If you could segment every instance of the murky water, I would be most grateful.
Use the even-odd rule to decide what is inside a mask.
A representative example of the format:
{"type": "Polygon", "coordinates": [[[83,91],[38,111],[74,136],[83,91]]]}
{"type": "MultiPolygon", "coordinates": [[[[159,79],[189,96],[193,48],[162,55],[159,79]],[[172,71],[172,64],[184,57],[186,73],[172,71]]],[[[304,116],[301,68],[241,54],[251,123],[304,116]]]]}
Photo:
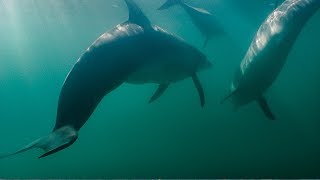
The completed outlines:
{"type": "MultiPolygon", "coordinates": [[[[220,100],[226,95],[235,70],[238,66],[259,26],[273,9],[268,0],[219,0],[187,1],[193,5],[205,8],[214,14],[225,29],[227,35],[212,39],[206,48],[202,48],[204,38],[192,23],[185,11],[178,7],[163,11],[155,10],[164,2],[161,0],[135,0],[154,24],[158,25],[183,38],[190,44],[200,49],[215,66],[211,69],[198,74],[204,87],[207,102],[205,107],[201,108],[196,90],[190,78],[172,85],[162,97],[153,104],[147,103],[157,86],[153,84],[139,85],[125,84],[105,97],[89,120],[79,133],[79,139],[74,145],[58,153],[43,159],[36,158],[41,154],[41,150],[34,150],[0,160],[0,178],[211,178],[240,177],[319,177],[320,168],[320,95],[320,53],[319,49],[320,13],[316,13],[305,26],[289,56],[286,65],[273,85],[265,95],[277,117],[276,121],[267,120],[255,102],[233,112],[231,103],[219,104],[220,100]]],[[[18,149],[31,141],[49,133],[54,126],[59,94],[65,77],[78,58],[95,39],[114,26],[127,20],[127,8],[122,0],[0,0],[0,152],[9,152],[18,149]]]]}

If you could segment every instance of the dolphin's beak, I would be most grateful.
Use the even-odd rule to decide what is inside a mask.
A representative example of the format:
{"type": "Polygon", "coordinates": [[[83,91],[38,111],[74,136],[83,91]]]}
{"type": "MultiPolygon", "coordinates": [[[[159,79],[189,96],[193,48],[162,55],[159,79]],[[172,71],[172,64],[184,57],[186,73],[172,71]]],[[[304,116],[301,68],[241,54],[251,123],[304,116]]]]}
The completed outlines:
{"type": "Polygon", "coordinates": [[[201,71],[210,69],[214,66],[213,65],[210,61],[206,60],[203,62],[202,62],[198,68],[198,71],[201,71]]]}
{"type": "Polygon", "coordinates": [[[213,67],[213,63],[210,62],[212,61],[207,60],[206,61],[205,66],[204,64],[205,69],[208,69],[213,67]]]}

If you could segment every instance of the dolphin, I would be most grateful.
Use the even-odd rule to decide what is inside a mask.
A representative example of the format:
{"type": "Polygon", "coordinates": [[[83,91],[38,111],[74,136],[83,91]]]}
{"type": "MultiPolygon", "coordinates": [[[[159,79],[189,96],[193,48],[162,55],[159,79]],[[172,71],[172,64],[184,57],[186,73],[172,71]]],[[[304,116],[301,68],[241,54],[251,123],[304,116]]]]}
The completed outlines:
{"type": "Polygon", "coordinates": [[[169,8],[175,5],[180,5],[187,13],[190,16],[193,23],[199,30],[203,35],[205,37],[205,41],[204,42],[203,47],[205,47],[210,39],[211,39],[215,36],[217,36],[225,34],[225,31],[224,31],[222,26],[212,14],[206,10],[201,8],[194,7],[185,3],[183,0],[168,0],[157,10],[164,10],[169,8]]]}
{"type": "Polygon", "coordinates": [[[236,109],[253,101],[257,101],[264,113],[268,119],[274,120],[275,116],[272,112],[263,94],[272,84],[276,79],[286,61],[288,55],[298,36],[306,23],[320,7],[320,0],[286,0],[270,14],[260,27],[255,36],[247,52],[235,74],[231,87],[231,92],[221,103],[232,97],[232,101],[236,109]]]}
{"type": "Polygon", "coordinates": [[[114,90],[125,82],[142,84],[147,83],[156,83],[160,84],[159,89],[153,97],[153,101],[162,94],[168,85],[186,78],[192,77],[199,91],[202,105],[204,102],[204,96],[202,87],[196,73],[201,70],[211,66],[205,55],[198,50],[181,39],[156,26],[152,26],[149,20],[143,13],[133,0],[125,0],[129,11],[129,20],[123,23],[118,25],[110,31],[103,34],[82,54],[66,77],[60,95],[59,99],[55,126],[50,134],[35,141],[13,153],[1,155],[5,157],[13,155],[35,148],[43,149],[44,153],[40,158],[53,154],[70,146],[78,139],[78,132],[90,117],[104,96],[114,90]]]}

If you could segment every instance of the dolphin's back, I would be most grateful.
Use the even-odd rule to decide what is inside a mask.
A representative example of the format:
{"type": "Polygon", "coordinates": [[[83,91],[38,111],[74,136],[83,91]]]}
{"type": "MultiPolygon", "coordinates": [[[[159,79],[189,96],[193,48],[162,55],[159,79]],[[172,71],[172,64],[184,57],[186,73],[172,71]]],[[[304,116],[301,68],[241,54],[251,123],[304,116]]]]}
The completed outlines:
{"type": "MultiPolygon", "coordinates": [[[[169,50],[173,53],[179,52],[186,55],[181,57],[178,62],[184,62],[185,59],[190,58],[198,65],[205,63],[204,55],[199,51],[183,42],[179,39],[171,36],[163,31],[152,27],[148,19],[134,2],[133,0],[125,0],[129,10],[129,20],[117,26],[112,30],[99,37],[85,52],[78,60],[65,79],[59,98],[56,123],[54,129],[49,135],[38,139],[18,150],[12,153],[8,153],[0,156],[2,158],[17,154],[35,148],[39,148],[44,150],[44,154],[39,157],[44,157],[55,153],[72,145],[77,139],[79,130],[86,122],[104,96],[126,81],[129,76],[144,64],[162,60],[161,58],[152,58],[164,54],[169,55],[169,51],[163,52],[163,50],[169,50]],[[154,47],[158,47],[155,51],[154,47]]],[[[201,105],[204,105],[204,94],[199,81],[195,74],[198,67],[187,65],[195,68],[192,77],[196,83],[201,99],[201,105]]]]}
{"type": "Polygon", "coordinates": [[[88,119],[96,107],[104,96],[125,81],[127,76],[141,63],[137,61],[144,59],[134,58],[136,54],[141,52],[141,35],[144,34],[143,30],[140,26],[127,23],[123,24],[116,27],[116,28],[109,32],[104,34],[91,45],[87,50],[79,59],[67,76],[62,88],[59,100],[56,124],[55,129],[57,129],[68,124],[73,126],[78,131],[88,119]]]}
{"type": "Polygon", "coordinates": [[[267,117],[270,119],[275,119],[263,95],[266,90],[271,86],[281,71],[286,61],[288,55],[305,24],[320,7],[320,0],[286,0],[270,14],[260,27],[251,43],[251,44],[245,56],[241,62],[239,69],[236,71],[235,76],[231,85],[231,92],[223,101],[231,97],[234,104],[237,107],[250,103],[252,101],[257,101],[267,117]]]}
{"type": "Polygon", "coordinates": [[[240,79],[250,79],[254,78],[255,83],[250,82],[244,83],[244,87],[248,84],[261,84],[261,88],[260,91],[263,91],[271,85],[281,70],[289,53],[304,25],[308,20],[320,7],[320,0],[287,0],[272,13],[260,27],[245,57],[241,63],[240,70],[241,74],[246,77],[240,79]]]}

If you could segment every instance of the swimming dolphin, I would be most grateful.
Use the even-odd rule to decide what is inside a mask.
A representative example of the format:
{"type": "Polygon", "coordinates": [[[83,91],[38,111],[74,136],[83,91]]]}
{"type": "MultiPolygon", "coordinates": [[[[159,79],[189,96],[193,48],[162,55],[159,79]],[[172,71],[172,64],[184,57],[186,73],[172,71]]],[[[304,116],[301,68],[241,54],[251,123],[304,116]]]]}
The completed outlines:
{"type": "Polygon", "coordinates": [[[234,79],[231,85],[231,93],[222,102],[231,97],[236,109],[253,101],[257,101],[267,118],[274,120],[275,117],[263,95],[266,90],[270,87],[277,77],[285,63],[289,53],[304,25],[320,7],[320,0],[285,0],[277,9],[272,12],[260,27],[240,65],[240,68],[236,71],[234,79]]]}
{"type": "Polygon", "coordinates": [[[79,130],[87,121],[105,95],[109,93],[125,82],[140,83],[154,82],[161,84],[156,96],[159,97],[164,90],[169,84],[189,77],[193,78],[201,97],[202,103],[204,103],[204,97],[203,90],[197,77],[196,72],[211,65],[211,64],[201,52],[184,41],[156,26],[151,26],[149,19],[145,16],[136,4],[131,0],[125,0],[129,10],[129,20],[116,26],[115,28],[99,37],[84,53],[78,60],[65,79],[59,98],[56,122],[54,129],[48,136],[39,139],[26,146],[14,153],[3,155],[5,157],[26,151],[33,148],[39,148],[44,150],[44,154],[39,157],[40,158],[53,154],[73,144],[77,140],[79,130]]]}
{"type": "Polygon", "coordinates": [[[215,18],[211,13],[204,9],[198,8],[187,4],[182,0],[168,0],[157,10],[162,10],[167,9],[175,5],[180,5],[188,14],[191,18],[194,24],[200,31],[205,37],[205,41],[203,45],[203,47],[205,47],[210,39],[215,36],[217,36],[221,35],[225,33],[222,27],[222,26],[215,18]]]}

